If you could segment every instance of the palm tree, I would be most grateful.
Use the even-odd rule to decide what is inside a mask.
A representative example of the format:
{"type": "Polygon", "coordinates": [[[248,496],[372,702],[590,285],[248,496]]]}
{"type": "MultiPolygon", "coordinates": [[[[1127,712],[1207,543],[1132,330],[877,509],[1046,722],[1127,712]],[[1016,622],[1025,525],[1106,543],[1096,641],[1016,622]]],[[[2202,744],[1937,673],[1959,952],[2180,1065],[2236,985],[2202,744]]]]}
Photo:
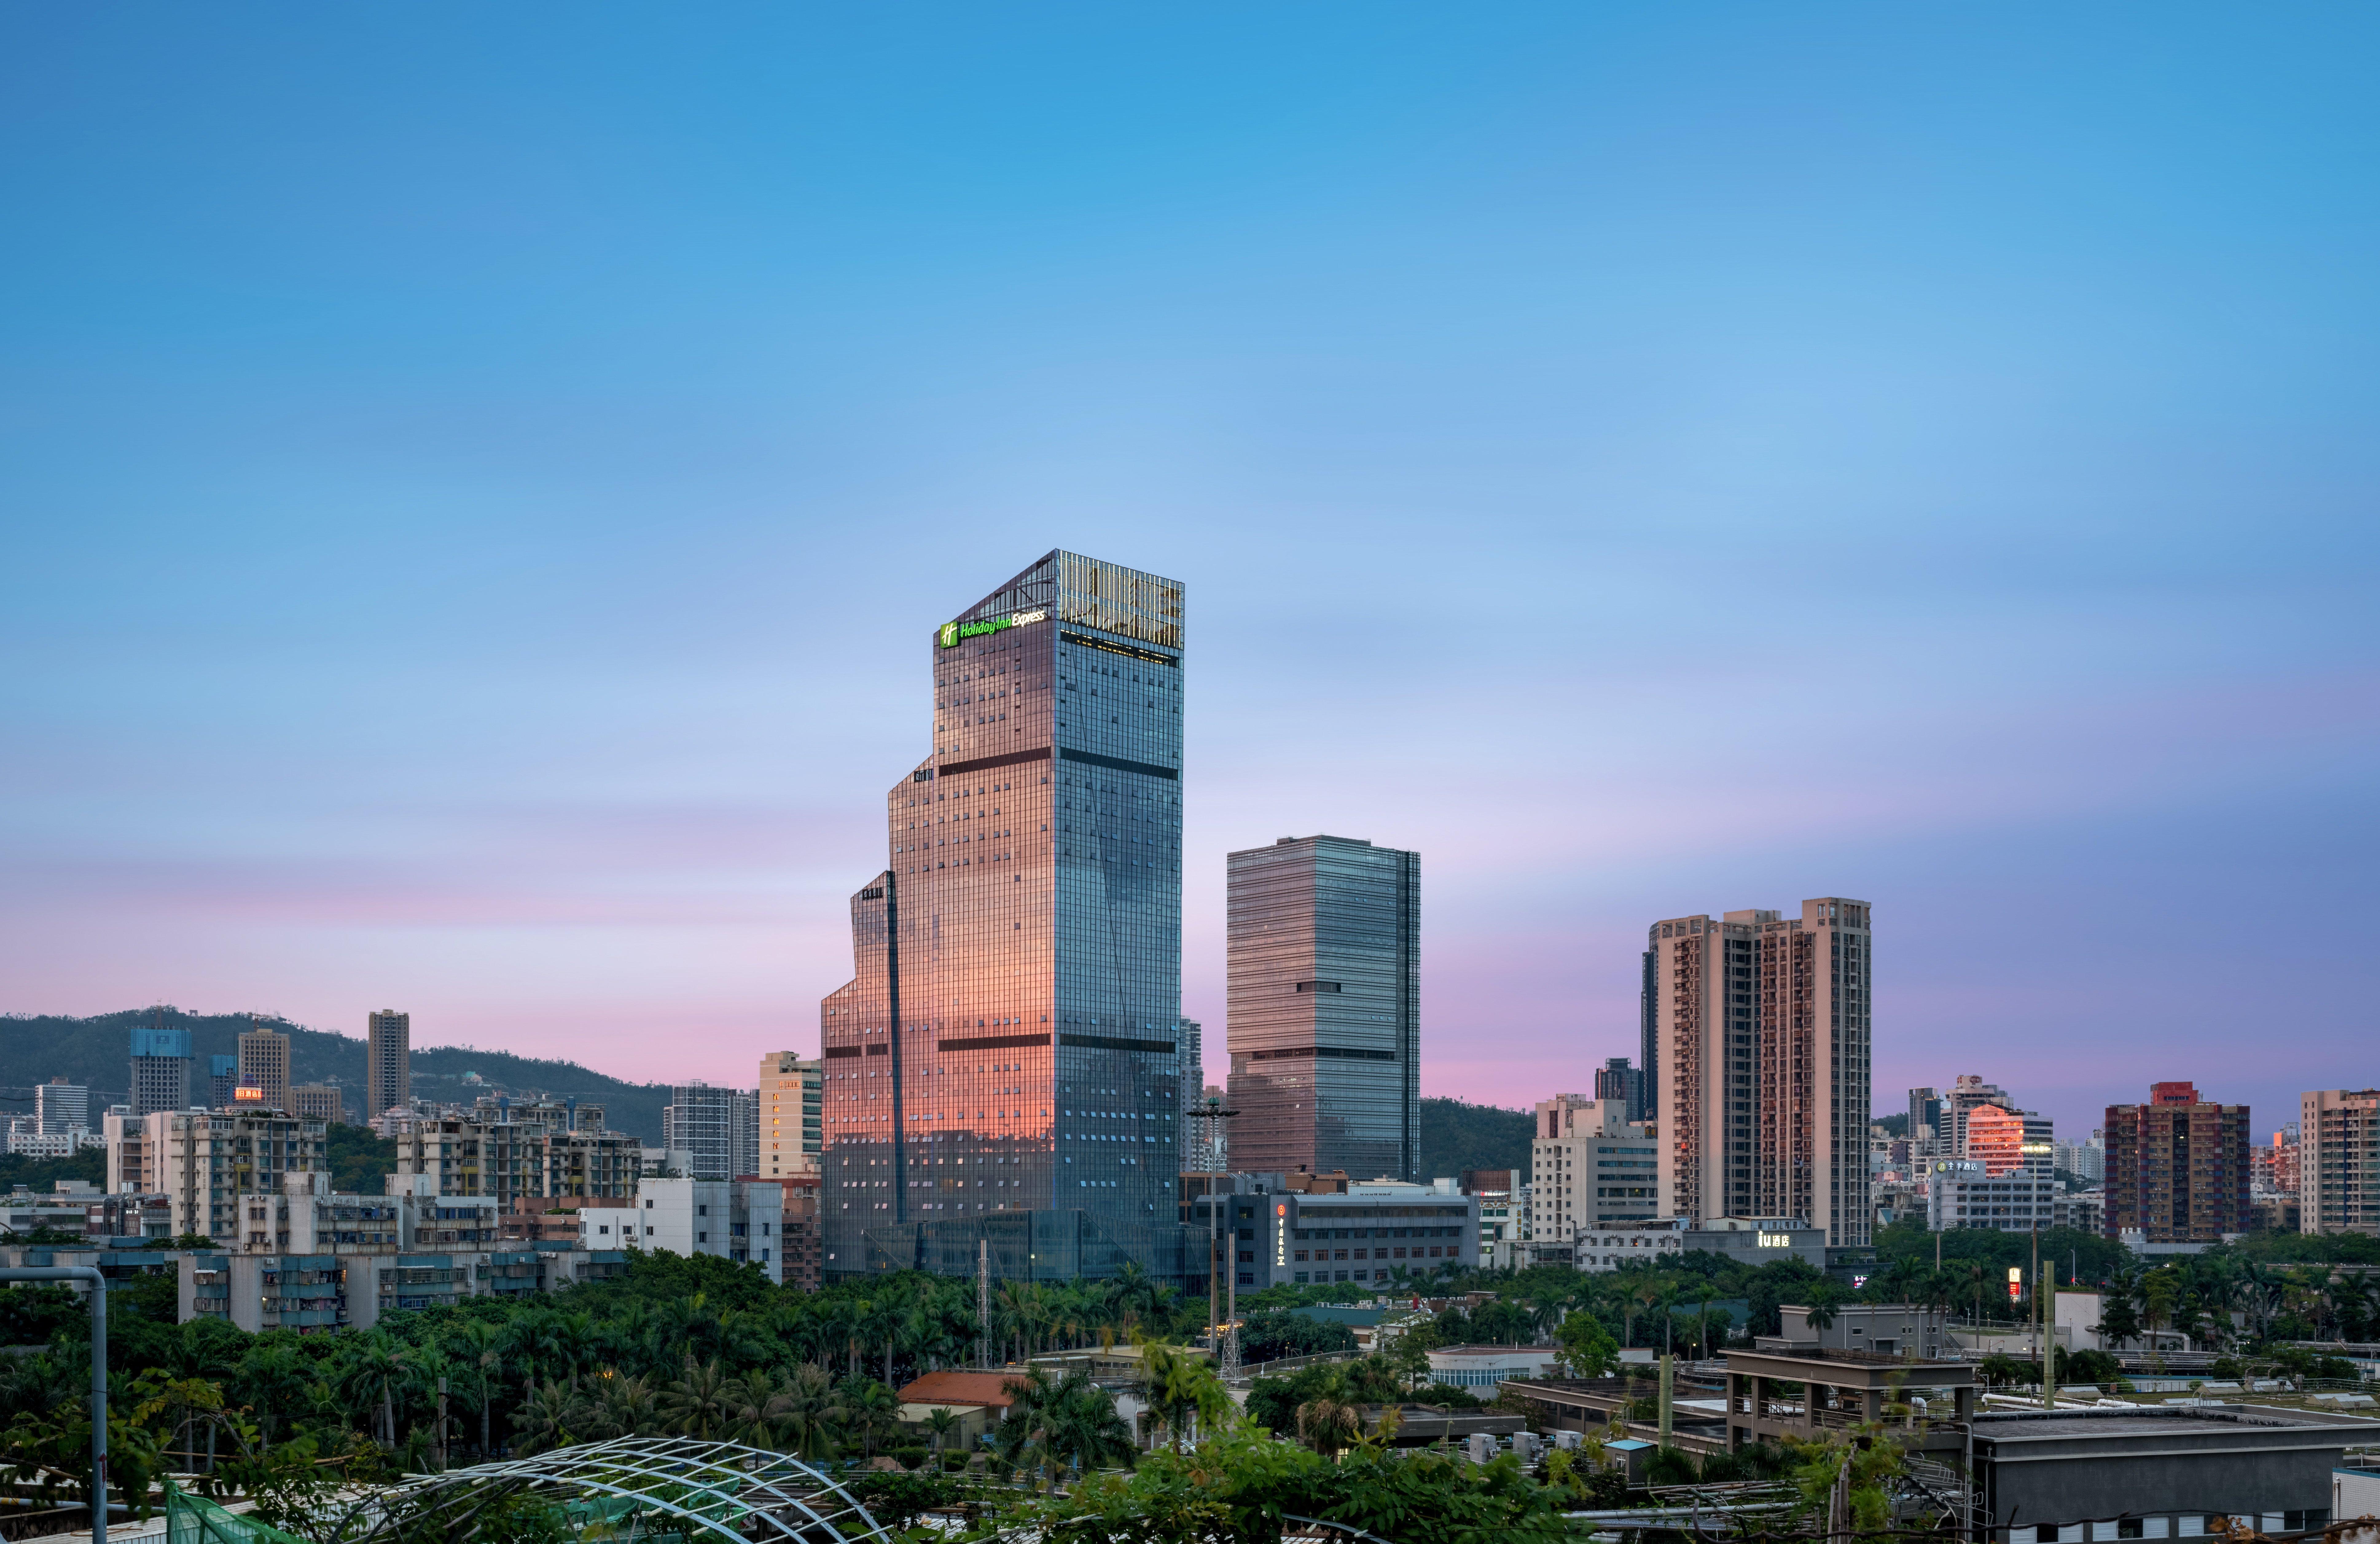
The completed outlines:
{"type": "Polygon", "coordinates": [[[938,1406],[929,1411],[925,1423],[938,1467],[947,1439],[962,1426],[962,1417],[949,1408],[938,1406]]]}
{"type": "Polygon", "coordinates": [[[1014,1344],[1014,1360],[1020,1364],[1026,1360],[1025,1336],[1028,1320],[1026,1294],[1028,1283],[1002,1282],[991,1298],[992,1325],[991,1329],[996,1340],[1004,1344],[1014,1344]]]}
{"type": "Polygon", "coordinates": [[[839,1298],[832,1306],[832,1320],[847,1361],[846,1377],[856,1378],[858,1351],[870,1311],[868,1302],[855,1294],[839,1298]]]}
{"type": "Polygon", "coordinates": [[[395,1404],[398,1394],[406,1389],[412,1372],[412,1351],[381,1331],[373,1330],[355,1343],[344,1382],[352,1405],[374,1410],[382,1446],[392,1450],[396,1446],[395,1404]]]}
{"type": "Polygon", "coordinates": [[[1343,1385],[1334,1383],[1332,1387],[1296,1407],[1295,1419],[1298,1438],[1325,1457],[1331,1457],[1355,1439],[1362,1430],[1362,1409],[1345,1396],[1343,1385]]]}
{"type": "Polygon", "coordinates": [[[494,1327],[483,1319],[471,1319],[461,1325],[449,1343],[451,1359],[464,1376],[480,1419],[479,1455],[483,1462],[492,1457],[490,1427],[494,1377],[502,1363],[501,1337],[494,1327]]]}
{"type": "Polygon", "coordinates": [[[540,1388],[534,1388],[512,1418],[521,1436],[520,1451],[528,1455],[569,1443],[573,1400],[568,1392],[557,1381],[550,1380],[540,1388]]]}
{"type": "Polygon", "coordinates": [[[656,1403],[660,1413],[674,1429],[687,1435],[707,1438],[717,1436],[729,1418],[731,1380],[716,1359],[697,1365],[689,1356],[682,1375],[662,1391],[656,1403]]]}
{"type": "Polygon", "coordinates": [[[860,1438],[864,1458],[872,1460],[878,1439],[890,1434],[898,1425],[899,1397],[890,1387],[872,1379],[846,1379],[835,1391],[834,1417],[841,1425],[860,1438]]]}
{"type": "Polygon", "coordinates": [[[570,1409],[575,1434],[583,1440],[606,1440],[618,1437],[660,1435],[662,1424],[659,1412],[660,1397],[650,1378],[644,1375],[623,1375],[611,1368],[601,1368],[590,1378],[588,1394],[574,1402],[570,1409]]]}
{"type": "Polygon", "coordinates": [[[557,1316],[552,1327],[554,1349],[568,1370],[567,1382],[575,1390],[581,1369],[599,1362],[603,1339],[591,1315],[581,1310],[557,1316]]]}
{"type": "Polygon", "coordinates": [[[755,1448],[774,1448],[783,1418],[778,1401],[780,1385],[762,1371],[755,1371],[729,1379],[721,1390],[723,1407],[722,1435],[728,1441],[755,1448]]]}
{"type": "Polygon", "coordinates": [[[519,1365],[525,1402],[530,1398],[540,1374],[550,1380],[564,1361],[557,1327],[559,1316],[548,1309],[534,1307],[515,1315],[504,1329],[506,1359],[519,1365]]]}
{"type": "MultiPolygon", "coordinates": [[[[1647,1271],[1641,1280],[1629,1288],[1626,1300],[1634,1309],[1648,1312],[1661,1302],[1662,1287],[1658,1278],[1647,1271]]],[[[1624,1319],[1624,1331],[1633,1345],[1633,1311],[1624,1319]]]]}
{"type": "Polygon", "coordinates": [[[305,1411],[311,1404],[315,1384],[314,1368],[305,1356],[285,1339],[260,1336],[256,1344],[239,1362],[235,1375],[247,1402],[256,1410],[261,1436],[268,1445],[273,1441],[282,1420],[305,1411]]]}
{"type": "Polygon", "coordinates": [[[790,1370],[780,1380],[771,1406],[785,1451],[808,1461],[828,1457],[832,1447],[832,1428],[838,1417],[828,1375],[823,1368],[806,1362],[790,1370]]]}
{"type": "Polygon", "coordinates": [[[1170,1436],[1174,1450],[1179,1453],[1194,1418],[1210,1430],[1230,1408],[1230,1400],[1211,1365],[1203,1357],[1190,1356],[1182,1349],[1148,1342],[1144,1347],[1142,1389],[1150,1408],[1170,1436]]]}

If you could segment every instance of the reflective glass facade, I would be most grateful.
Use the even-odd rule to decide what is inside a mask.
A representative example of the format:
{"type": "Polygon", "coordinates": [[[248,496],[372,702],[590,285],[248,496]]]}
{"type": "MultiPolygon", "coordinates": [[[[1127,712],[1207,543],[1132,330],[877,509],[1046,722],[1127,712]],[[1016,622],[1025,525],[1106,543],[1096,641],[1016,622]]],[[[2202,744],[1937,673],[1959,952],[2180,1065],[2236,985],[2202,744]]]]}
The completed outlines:
{"type": "Polygon", "coordinates": [[[1353,1178],[1418,1179],[1418,855],[1349,839],[1318,835],[1231,854],[1227,859],[1228,1038],[1231,1104],[1240,1112],[1230,1132],[1232,1166],[1242,1173],[1343,1170],[1353,1178]]]}
{"type": "Polygon", "coordinates": [[[821,1003],[824,1270],[832,1278],[907,1267],[970,1273],[985,1243],[1002,1277],[1105,1275],[1130,1259],[1167,1278],[1185,1274],[1176,1201],[1180,1122],[1180,855],[1184,670],[1182,589],[1176,582],[1059,551],[931,632],[925,646],[933,684],[933,748],[888,794],[888,864],[851,898],[856,977],[821,1003]]]}

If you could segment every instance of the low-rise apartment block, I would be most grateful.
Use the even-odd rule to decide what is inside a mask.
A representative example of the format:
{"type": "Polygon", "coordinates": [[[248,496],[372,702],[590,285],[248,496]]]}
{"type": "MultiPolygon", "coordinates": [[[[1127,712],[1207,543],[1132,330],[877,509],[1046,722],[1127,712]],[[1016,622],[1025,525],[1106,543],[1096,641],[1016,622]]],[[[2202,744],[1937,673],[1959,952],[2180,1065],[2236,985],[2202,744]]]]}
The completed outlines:
{"type": "Polygon", "coordinates": [[[1659,1214],[1659,1148],[1648,1123],[1628,1121],[1626,1101],[1562,1094],[1536,1105],[1531,1175],[1531,1232],[1535,1242],[1563,1242],[1593,1230],[1650,1220],[1659,1214]]]}
{"type": "Polygon", "coordinates": [[[2055,1205],[2061,1189],[2055,1181],[2028,1173],[2021,1166],[1994,1174],[1984,1161],[1973,1159],[1939,1159],[1928,1165],[1927,1226],[1934,1231],[1965,1228],[2022,1232],[2056,1225],[2055,1205]]]}

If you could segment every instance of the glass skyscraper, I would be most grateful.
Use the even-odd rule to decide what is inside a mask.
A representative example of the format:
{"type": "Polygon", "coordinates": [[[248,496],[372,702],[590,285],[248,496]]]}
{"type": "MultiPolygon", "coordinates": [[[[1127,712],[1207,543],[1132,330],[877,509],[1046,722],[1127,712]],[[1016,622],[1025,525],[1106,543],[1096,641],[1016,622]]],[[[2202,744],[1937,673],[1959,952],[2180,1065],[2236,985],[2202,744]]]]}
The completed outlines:
{"type": "Polygon", "coordinates": [[[934,630],[927,641],[934,703],[932,748],[888,794],[888,864],[851,897],[856,976],[822,1003],[824,1270],[832,1279],[905,1268],[969,1274],[985,1248],[998,1276],[1053,1280],[1113,1273],[1128,1259],[1164,1278],[1204,1271],[1204,1247],[1189,1256],[1179,1222],[1183,591],[1179,582],[1055,551],[934,630]]]}
{"type": "Polygon", "coordinates": [[[1246,1173],[1344,1170],[1351,1178],[1420,1178],[1418,1076],[1418,854],[1326,835],[1281,839],[1275,845],[1230,854],[1227,862],[1227,1041],[1231,1063],[1229,1100],[1239,1112],[1231,1135],[1231,1166],[1246,1173]]]}

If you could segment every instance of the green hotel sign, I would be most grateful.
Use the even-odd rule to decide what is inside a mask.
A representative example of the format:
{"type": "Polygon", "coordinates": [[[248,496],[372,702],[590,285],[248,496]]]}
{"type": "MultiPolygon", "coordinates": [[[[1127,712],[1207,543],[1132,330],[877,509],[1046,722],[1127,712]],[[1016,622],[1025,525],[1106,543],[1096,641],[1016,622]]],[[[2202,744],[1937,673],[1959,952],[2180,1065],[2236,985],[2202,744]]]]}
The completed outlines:
{"type": "Polygon", "coordinates": [[[956,622],[946,624],[939,630],[938,640],[941,648],[952,648],[965,639],[995,633],[1011,627],[1046,620],[1047,611],[1037,610],[996,618],[962,623],[956,622]]]}

